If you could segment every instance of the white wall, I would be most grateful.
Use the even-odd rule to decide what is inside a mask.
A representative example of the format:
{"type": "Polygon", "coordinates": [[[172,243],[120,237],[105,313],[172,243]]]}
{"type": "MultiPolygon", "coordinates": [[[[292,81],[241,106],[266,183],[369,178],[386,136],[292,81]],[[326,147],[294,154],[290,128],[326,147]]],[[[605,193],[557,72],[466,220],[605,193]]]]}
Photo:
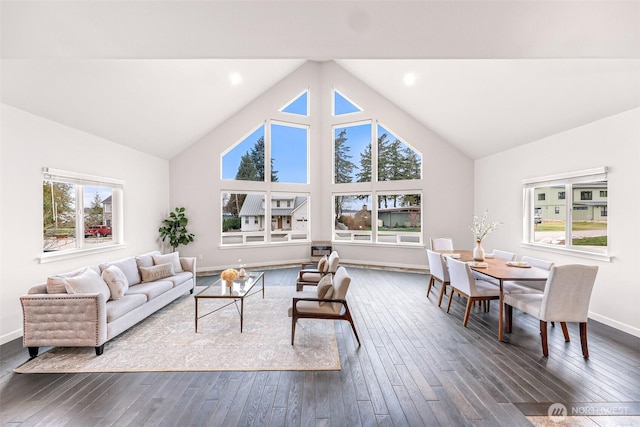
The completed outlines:
{"type": "MultiPolygon", "coordinates": [[[[413,183],[408,189],[423,190],[423,237],[426,244],[431,236],[448,235],[459,241],[471,241],[471,234],[466,228],[472,213],[473,201],[473,162],[421,124],[333,62],[307,62],[250,104],[171,161],[171,206],[185,206],[197,240],[182,250],[190,255],[203,257],[197,264],[200,271],[236,265],[239,258],[249,265],[280,264],[284,261],[294,263],[309,260],[309,244],[280,246],[275,251],[264,247],[220,248],[220,219],[221,213],[220,190],[246,189],[246,182],[221,182],[220,154],[266,119],[291,120],[291,116],[278,113],[279,109],[306,88],[310,91],[311,117],[306,120],[311,125],[310,170],[311,185],[252,183],[254,189],[310,192],[311,240],[330,240],[332,227],[332,149],[331,88],[334,87],[364,109],[364,113],[349,115],[354,120],[361,120],[372,116],[423,153],[424,178],[413,183]]],[[[344,262],[426,268],[426,257],[424,247],[412,248],[385,247],[339,243],[334,245],[344,262]]],[[[396,183],[384,183],[386,189],[405,188],[396,183]]],[[[358,190],[366,191],[372,188],[367,184],[359,184],[358,190]]]]}
{"type": "Polygon", "coordinates": [[[22,335],[22,312],[18,298],[32,286],[45,281],[47,276],[91,264],[115,259],[158,248],[158,228],[168,209],[169,167],[166,161],[36,116],[3,104],[1,111],[0,184],[0,344],[22,335]],[[124,236],[126,247],[119,250],[61,261],[40,264],[38,258],[42,251],[42,167],[47,167],[124,180],[125,227],[124,236]]]}
{"type": "Polygon", "coordinates": [[[499,248],[554,261],[558,264],[582,263],[600,266],[590,305],[590,317],[640,337],[640,261],[640,116],[640,108],[630,111],[611,117],[504,152],[478,160],[475,166],[475,210],[481,212],[488,207],[491,219],[504,222],[502,227],[487,238],[483,245],[486,249],[499,248]],[[608,179],[608,248],[612,258],[611,262],[604,262],[519,246],[522,239],[522,179],[587,169],[606,165],[609,169],[608,179]]]}

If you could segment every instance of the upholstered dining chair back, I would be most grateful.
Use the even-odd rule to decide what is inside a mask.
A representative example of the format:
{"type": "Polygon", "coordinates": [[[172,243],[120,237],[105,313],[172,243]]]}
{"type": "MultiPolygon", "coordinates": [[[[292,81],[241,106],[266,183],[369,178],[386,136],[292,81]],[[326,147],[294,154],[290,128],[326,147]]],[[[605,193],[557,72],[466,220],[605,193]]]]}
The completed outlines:
{"type": "Polygon", "coordinates": [[[445,263],[445,261],[441,254],[434,252],[431,250],[427,249],[427,253],[428,259],[429,264],[430,274],[435,277],[442,282],[449,282],[450,280],[449,272],[445,263]]]}
{"type": "Polygon", "coordinates": [[[449,251],[454,250],[453,243],[452,239],[447,237],[442,237],[440,238],[431,238],[430,242],[432,251],[449,251]]]}
{"type": "Polygon", "coordinates": [[[545,321],[572,322],[587,322],[589,304],[598,268],[597,266],[579,265],[552,266],[546,285],[540,306],[539,319],[545,321]]]}
{"type": "Polygon", "coordinates": [[[449,257],[446,262],[448,267],[450,279],[450,285],[470,296],[477,295],[477,292],[473,275],[469,266],[466,262],[457,260],[449,257]]]}
{"type": "Polygon", "coordinates": [[[515,261],[518,254],[511,252],[495,249],[493,250],[493,255],[497,258],[504,259],[508,261],[515,261]]]}
{"type": "Polygon", "coordinates": [[[551,268],[554,264],[554,262],[528,256],[523,256],[521,259],[522,262],[526,262],[532,266],[533,267],[542,268],[540,269],[550,270],[551,268]]]}

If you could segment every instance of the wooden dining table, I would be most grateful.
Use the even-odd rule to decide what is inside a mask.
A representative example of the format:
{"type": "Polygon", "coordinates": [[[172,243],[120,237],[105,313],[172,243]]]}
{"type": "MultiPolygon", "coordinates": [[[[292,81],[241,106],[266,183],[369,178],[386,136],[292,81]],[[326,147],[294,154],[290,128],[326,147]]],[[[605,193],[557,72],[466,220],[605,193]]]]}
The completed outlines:
{"type": "MultiPolygon", "coordinates": [[[[473,271],[497,280],[499,283],[500,292],[499,303],[499,314],[498,337],[499,341],[503,341],[503,294],[504,296],[503,283],[506,281],[516,281],[520,282],[529,281],[546,281],[549,274],[548,270],[535,267],[524,267],[511,266],[507,264],[507,260],[499,258],[485,258],[484,262],[489,266],[485,267],[481,267],[470,264],[470,267],[473,271]]],[[[444,255],[451,254],[460,254],[459,260],[469,262],[473,261],[472,250],[454,250],[450,251],[436,251],[444,255]]]]}

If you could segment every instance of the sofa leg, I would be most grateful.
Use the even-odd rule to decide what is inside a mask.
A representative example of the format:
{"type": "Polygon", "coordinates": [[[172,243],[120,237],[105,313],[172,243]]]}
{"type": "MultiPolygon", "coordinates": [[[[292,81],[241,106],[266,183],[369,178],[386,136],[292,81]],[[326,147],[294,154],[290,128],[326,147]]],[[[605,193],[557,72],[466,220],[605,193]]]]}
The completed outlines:
{"type": "Polygon", "coordinates": [[[30,359],[32,359],[38,356],[39,347],[28,347],[28,351],[29,353],[30,359]]]}
{"type": "Polygon", "coordinates": [[[104,348],[104,344],[101,345],[96,347],[95,348],[96,356],[99,356],[103,354],[104,348]]]}

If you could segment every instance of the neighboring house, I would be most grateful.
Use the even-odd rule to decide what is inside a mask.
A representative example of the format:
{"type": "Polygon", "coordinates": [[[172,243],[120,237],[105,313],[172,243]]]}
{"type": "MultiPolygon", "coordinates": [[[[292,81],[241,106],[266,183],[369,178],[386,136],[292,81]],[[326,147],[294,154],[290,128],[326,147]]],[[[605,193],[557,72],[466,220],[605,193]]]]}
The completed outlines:
{"type": "MultiPolygon", "coordinates": [[[[271,230],[282,230],[305,231],[307,230],[308,219],[307,198],[302,196],[273,196],[271,200],[271,230]]],[[[244,232],[264,230],[266,225],[264,198],[262,195],[248,194],[241,208],[239,215],[241,219],[241,231],[244,232]]]]}
{"type": "MultiPolygon", "coordinates": [[[[608,211],[608,192],[606,183],[601,185],[595,182],[584,185],[576,184],[573,186],[572,217],[573,221],[607,221],[608,211]]],[[[543,221],[563,221],[566,217],[566,205],[567,201],[565,187],[549,187],[537,188],[535,191],[534,206],[536,214],[540,214],[543,221]]]]}
{"type": "Polygon", "coordinates": [[[406,206],[404,207],[380,208],[378,210],[378,226],[387,228],[400,227],[420,227],[420,222],[421,206],[406,206]]]}
{"type": "Polygon", "coordinates": [[[108,196],[105,200],[102,201],[103,211],[103,220],[102,224],[111,227],[112,223],[112,196],[108,196]]]}

